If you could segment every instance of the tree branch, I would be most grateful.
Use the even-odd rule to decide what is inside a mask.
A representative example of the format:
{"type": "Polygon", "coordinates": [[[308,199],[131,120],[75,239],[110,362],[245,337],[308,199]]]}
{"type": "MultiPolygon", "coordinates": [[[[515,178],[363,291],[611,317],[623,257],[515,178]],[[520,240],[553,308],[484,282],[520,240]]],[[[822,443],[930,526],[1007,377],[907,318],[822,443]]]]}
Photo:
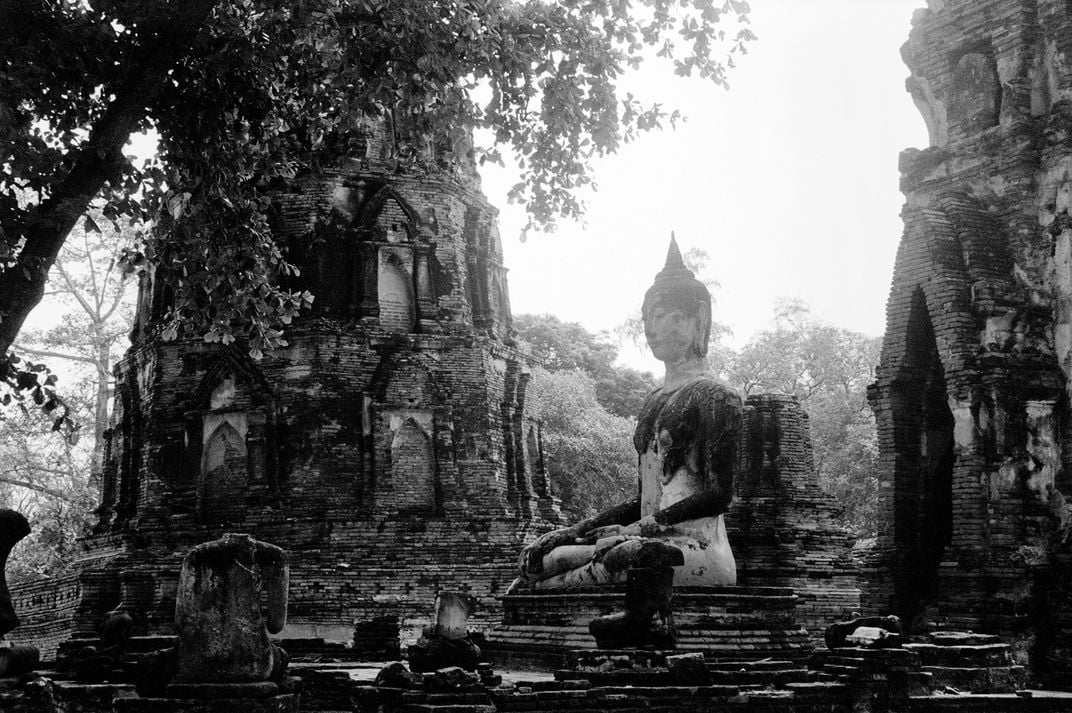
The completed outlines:
{"type": "Polygon", "coordinates": [[[23,480],[0,475],[0,482],[34,491],[72,504],[78,504],[78,501],[59,491],[42,485],[23,480]]]}
{"type": "Polygon", "coordinates": [[[68,153],[71,169],[57,183],[53,192],[32,211],[26,224],[11,232],[24,238],[25,242],[14,265],[0,273],[0,355],[7,352],[30,312],[41,300],[49,271],[71,230],[109,179],[123,158],[122,150],[130,135],[147,114],[147,107],[159,94],[167,81],[168,73],[183,56],[219,0],[191,0],[173,5],[177,13],[159,28],[158,41],[148,46],[129,68],[128,76],[82,146],[68,153]]]}
{"type": "MultiPolygon", "coordinates": [[[[55,265],[67,286],[67,293],[74,297],[74,298],[88,315],[91,321],[95,324],[100,321],[98,312],[89,304],[75,285],[73,281],[63,265],[62,261],[57,258],[55,265]]],[[[91,263],[90,268],[91,276],[93,268],[91,263]]]]}
{"type": "Polygon", "coordinates": [[[16,344],[12,346],[18,351],[24,352],[31,355],[49,358],[55,358],[81,362],[92,364],[96,364],[96,361],[92,358],[79,355],[58,352],[47,350],[40,350],[16,344]]]}

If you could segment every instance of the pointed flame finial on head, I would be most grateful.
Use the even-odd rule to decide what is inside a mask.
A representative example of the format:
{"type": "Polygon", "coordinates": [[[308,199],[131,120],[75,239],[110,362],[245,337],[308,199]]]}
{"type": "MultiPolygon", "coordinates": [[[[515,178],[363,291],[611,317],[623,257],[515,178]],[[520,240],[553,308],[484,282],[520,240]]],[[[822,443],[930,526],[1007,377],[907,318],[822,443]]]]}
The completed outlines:
{"type": "Polygon", "coordinates": [[[693,279],[695,274],[685,265],[681,252],[677,243],[675,234],[672,230],[671,238],[664,267],[657,275],[655,281],[656,283],[663,282],[670,280],[693,279]]]}
{"type": "Polygon", "coordinates": [[[671,269],[675,270],[684,269],[685,267],[679,247],[676,241],[675,231],[671,231],[671,237],[664,269],[671,269]]]}

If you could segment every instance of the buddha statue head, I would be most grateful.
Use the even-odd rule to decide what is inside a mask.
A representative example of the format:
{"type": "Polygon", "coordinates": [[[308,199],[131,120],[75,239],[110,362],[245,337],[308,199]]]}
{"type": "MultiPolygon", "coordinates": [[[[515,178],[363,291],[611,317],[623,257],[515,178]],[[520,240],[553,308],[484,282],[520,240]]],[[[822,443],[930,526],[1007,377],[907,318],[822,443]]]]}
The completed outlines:
{"type": "Polygon", "coordinates": [[[655,357],[667,363],[706,357],[711,326],[711,296],[707,287],[685,266],[676,241],[672,235],[665,265],[656,276],[653,284],[646,292],[642,308],[642,315],[647,341],[655,357]]]}

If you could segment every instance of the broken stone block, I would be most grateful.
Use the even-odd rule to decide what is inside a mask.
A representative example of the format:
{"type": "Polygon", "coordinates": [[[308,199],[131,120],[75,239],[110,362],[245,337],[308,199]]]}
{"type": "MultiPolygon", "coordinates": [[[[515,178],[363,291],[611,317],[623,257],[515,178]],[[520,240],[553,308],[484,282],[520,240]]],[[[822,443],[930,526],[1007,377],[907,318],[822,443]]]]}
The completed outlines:
{"type": "Polygon", "coordinates": [[[467,671],[475,671],[481,654],[480,648],[468,639],[450,639],[438,637],[423,637],[408,649],[408,657],[411,669],[415,672],[428,672],[451,667],[459,667],[467,671]]]}
{"type": "Polygon", "coordinates": [[[0,647],[0,677],[12,677],[31,672],[36,668],[40,661],[39,651],[36,647],[27,645],[17,645],[8,647],[0,647]]]}
{"type": "Polygon", "coordinates": [[[482,690],[479,677],[458,667],[448,667],[425,675],[423,681],[424,689],[430,693],[445,693],[475,690],[482,690]]]}
{"type": "Polygon", "coordinates": [[[374,681],[375,686],[410,689],[420,687],[423,682],[423,677],[408,670],[404,662],[396,661],[388,664],[378,673],[374,681]]]}
{"type": "Polygon", "coordinates": [[[713,677],[707,667],[703,653],[690,653],[666,656],[666,665],[676,685],[712,685],[713,677]]]}
{"type": "Polygon", "coordinates": [[[890,632],[879,627],[861,626],[845,638],[847,645],[865,648],[895,648],[900,646],[902,641],[900,634],[890,632]]]}
{"type": "Polygon", "coordinates": [[[475,608],[475,602],[472,597],[458,592],[442,592],[437,595],[435,605],[435,623],[432,630],[432,635],[450,639],[461,639],[467,636],[467,626],[469,617],[475,608]]]}
{"type": "Polygon", "coordinates": [[[457,666],[467,671],[475,671],[481,654],[479,646],[473,641],[467,629],[469,615],[475,608],[475,601],[467,595],[455,592],[441,592],[436,596],[434,624],[424,630],[423,635],[408,651],[408,658],[411,669],[415,672],[429,672],[444,668],[457,666]]]}
{"type": "Polygon", "coordinates": [[[829,626],[824,633],[824,639],[828,648],[832,649],[855,645],[848,642],[847,638],[861,627],[872,627],[881,629],[894,634],[902,634],[902,628],[900,618],[892,615],[883,617],[872,616],[868,617],[856,617],[846,621],[838,622],[829,626]]]}
{"type": "Polygon", "coordinates": [[[289,571],[285,552],[280,548],[243,534],[228,533],[218,540],[195,546],[183,561],[176,603],[177,652],[178,670],[168,695],[195,697],[187,690],[171,692],[175,685],[213,683],[242,684],[281,679],[287,662],[286,653],[268,640],[269,633],[279,633],[286,624],[289,571]],[[261,607],[262,590],[266,594],[267,612],[261,607]]]}

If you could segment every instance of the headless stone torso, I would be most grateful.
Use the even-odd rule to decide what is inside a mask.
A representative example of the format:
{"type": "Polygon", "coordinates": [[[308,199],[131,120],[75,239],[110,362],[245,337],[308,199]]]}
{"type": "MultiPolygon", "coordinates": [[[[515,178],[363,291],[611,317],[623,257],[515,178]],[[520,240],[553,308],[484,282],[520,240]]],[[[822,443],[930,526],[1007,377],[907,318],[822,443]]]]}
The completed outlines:
{"type": "Polygon", "coordinates": [[[254,683],[280,677],[285,666],[285,656],[268,638],[269,633],[279,633],[286,624],[289,571],[285,552],[280,548],[242,534],[226,533],[221,539],[195,546],[183,561],[176,601],[177,673],[172,684],[224,683],[229,684],[254,683]],[[262,610],[261,592],[266,592],[267,618],[262,610]]]}

